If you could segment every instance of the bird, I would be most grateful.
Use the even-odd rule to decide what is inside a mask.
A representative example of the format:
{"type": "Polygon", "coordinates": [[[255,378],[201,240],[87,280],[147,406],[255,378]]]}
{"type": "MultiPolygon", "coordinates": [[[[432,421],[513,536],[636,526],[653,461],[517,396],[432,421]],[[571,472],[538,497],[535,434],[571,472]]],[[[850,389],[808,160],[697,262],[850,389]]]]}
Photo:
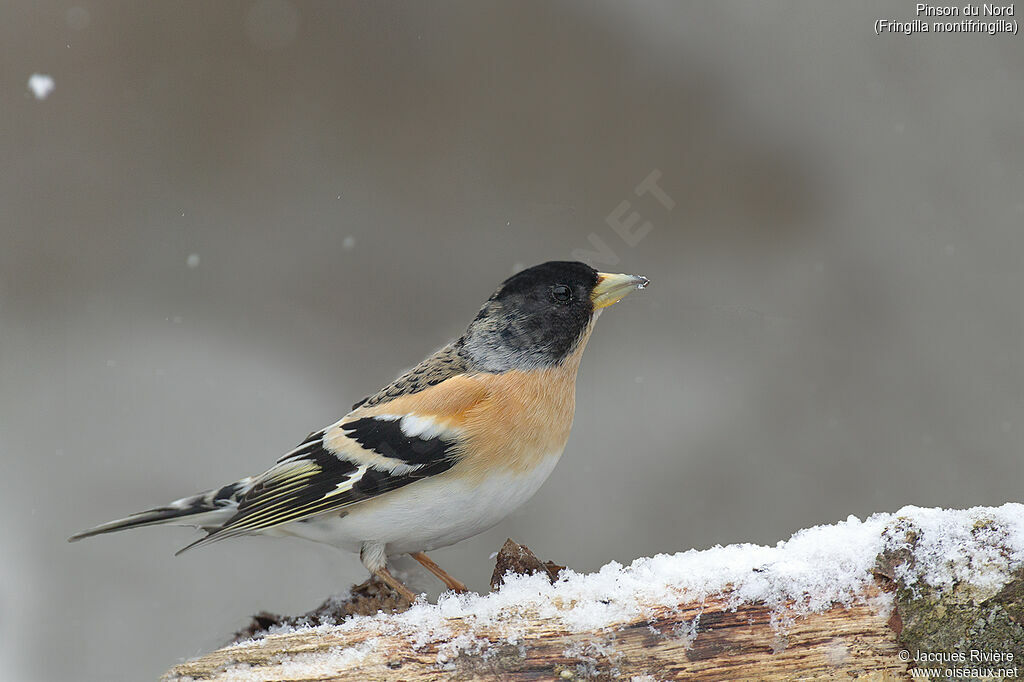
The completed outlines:
{"type": "Polygon", "coordinates": [[[501,283],[461,335],[376,392],[353,405],[352,410],[331,425],[315,431],[263,473],[91,528],[70,537],[70,541],[126,529],[163,524],[193,526],[207,533],[177,553],[241,535],[296,536],[357,553],[366,569],[412,603],[417,596],[388,570],[388,558],[409,554],[451,590],[465,593],[466,585],[443,570],[425,552],[449,546],[489,529],[532,497],[551,473],[567,445],[575,409],[575,384],[581,358],[597,319],[606,308],[649,283],[646,277],[599,272],[581,261],[551,261],[519,271],[501,283]]]}

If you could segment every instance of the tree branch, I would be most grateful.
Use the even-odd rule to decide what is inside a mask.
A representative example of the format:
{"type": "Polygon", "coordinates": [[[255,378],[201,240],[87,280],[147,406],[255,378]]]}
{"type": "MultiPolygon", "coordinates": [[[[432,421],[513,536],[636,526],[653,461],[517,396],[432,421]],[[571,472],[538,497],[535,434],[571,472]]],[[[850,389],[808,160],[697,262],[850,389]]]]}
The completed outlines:
{"type": "MultiPolygon", "coordinates": [[[[910,666],[958,669],[962,678],[997,668],[1014,671],[1024,655],[1024,505],[1006,505],[1000,508],[959,511],[905,509],[896,515],[884,515],[801,531],[776,547],[735,546],[642,559],[625,568],[612,564],[594,574],[558,573],[559,566],[539,561],[529,550],[509,541],[501,552],[496,577],[505,575],[505,584],[489,595],[443,596],[438,605],[418,603],[404,613],[350,617],[339,624],[271,634],[222,649],[171,669],[164,679],[245,680],[621,679],[668,680],[909,679],[910,666]],[[957,660],[974,649],[987,654],[985,661],[957,660]],[[946,654],[918,664],[911,659],[921,654],[946,654]]],[[[341,614],[352,613],[347,602],[337,602],[341,614]]],[[[366,612],[365,590],[359,607],[366,612]]]]}

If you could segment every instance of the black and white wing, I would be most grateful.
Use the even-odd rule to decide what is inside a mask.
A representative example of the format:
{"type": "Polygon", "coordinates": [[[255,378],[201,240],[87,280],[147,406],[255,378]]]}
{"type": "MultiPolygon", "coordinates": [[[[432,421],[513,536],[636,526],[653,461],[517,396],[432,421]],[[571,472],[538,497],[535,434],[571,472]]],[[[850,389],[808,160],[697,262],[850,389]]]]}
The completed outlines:
{"type": "Polygon", "coordinates": [[[287,523],[338,510],[446,471],[458,461],[461,430],[452,424],[483,395],[464,374],[459,374],[413,395],[407,393],[400,399],[360,407],[327,429],[312,433],[302,444],[279,460],[277,464],[256,478],[251,488],[240,498],[236,513],[219,527],[181,551],[231,537],[257,532],[287,523]],[[443,410],[431,409],[432,404],[443,406],[443,410]]]}

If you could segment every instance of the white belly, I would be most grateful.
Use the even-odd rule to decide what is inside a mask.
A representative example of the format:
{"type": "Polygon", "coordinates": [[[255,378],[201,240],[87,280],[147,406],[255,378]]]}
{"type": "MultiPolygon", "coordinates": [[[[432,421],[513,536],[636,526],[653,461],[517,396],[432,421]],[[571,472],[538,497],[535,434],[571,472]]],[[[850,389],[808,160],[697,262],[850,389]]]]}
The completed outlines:
{"type": "Polygon", "coordinates": [[[329,514],[302,522],[295,522],[276,528],[274,534],[292,535],[357,552],[365,541],[384,543],[388,555],[431,550],[451,545],[489,529],[529,499],[541,486],[558,462],[560,452],[546,458],[528,474],[503,473],[493,474],[481,483],[471,485],[456,478],[450,478],[450,472],[414,483],[349,508],[347,515],[329,514]]]}

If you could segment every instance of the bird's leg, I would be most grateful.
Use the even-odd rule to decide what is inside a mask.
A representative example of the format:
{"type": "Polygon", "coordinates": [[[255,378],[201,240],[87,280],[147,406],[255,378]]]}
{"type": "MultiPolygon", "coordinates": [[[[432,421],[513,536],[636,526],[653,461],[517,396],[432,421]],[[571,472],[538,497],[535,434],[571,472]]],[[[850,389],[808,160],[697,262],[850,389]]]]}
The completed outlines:
{"type": "Polygon", "coordinates": [[[409,554],[435,576],[444,583],[446,587],[458,593],[464,593],[469,591],[465,584],[451,576],[423,552],[412,552],[409,554]]]}
{"type": "Polygon", "coordinates": [[[390,573],[387,568],[386,546],[382,543],[376,542],[364,542],[360,550],[360,558],[365,567],[384,582],[396,592],[411,603],[415,602],[416,596],[412,591],[390,573]]]}
{"type": "Polygon", "coordinates": [[[413,592],[400,581],[391,574],[385,566],[378,569],[373,573],[377,576],[396,592],[411,603],[415,602],[416,596],[413,592]]]}

